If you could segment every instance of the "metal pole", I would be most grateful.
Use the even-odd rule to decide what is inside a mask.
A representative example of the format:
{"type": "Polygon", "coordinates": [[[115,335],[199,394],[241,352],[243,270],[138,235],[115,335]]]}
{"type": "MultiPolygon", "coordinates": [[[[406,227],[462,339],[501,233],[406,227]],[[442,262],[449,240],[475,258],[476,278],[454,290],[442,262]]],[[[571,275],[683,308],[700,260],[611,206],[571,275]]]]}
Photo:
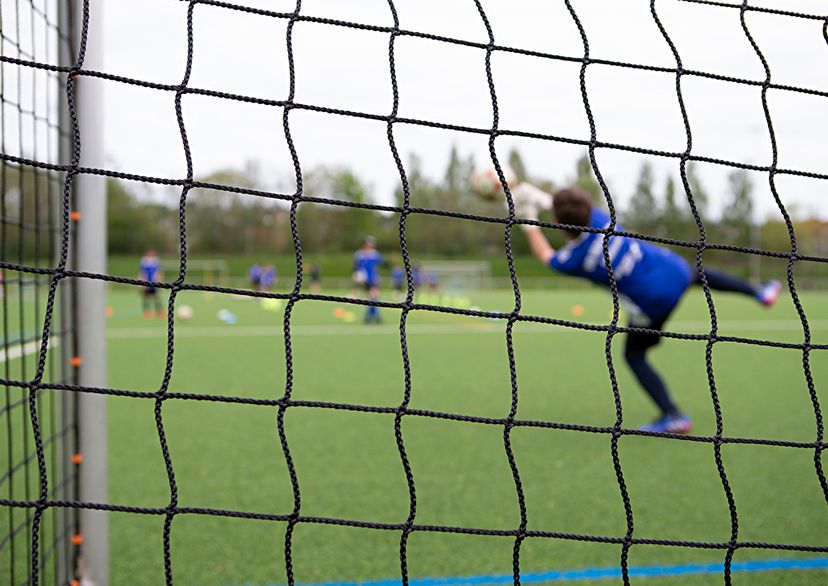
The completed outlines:
{"type": "MultiPolygon", "coordinates": [[[[81,386],[106,388],[106,282],[93,279],[78,279],[76,311],[78,334],[78,381],[81,386]]],[[[106,274],[107,234],[106,215],[106,178],[80,173],[74,180],[76,210],[74,253],[75,264],[78,271],[106,274]]],[[[78,393],[79,447],[83,458],[79,473],[81,502],[108,503],[107,460],[107,399],[105,395],[78,393]]],[[[101,166],[104,160],[103,129],[103,96],[95,80],[80,75],[75,82],[75,99],[81,145],[81,165],[101,166]]],[[[80,526],[83,536],[80,565],[82,583],[104,586],[109,584],[108,512],[81,509],[80,526]]],[[[103,0],[90,2],[84,69],[103,71],[103,0]]],[[[73,26],[76,51],[83,36],[83,2],[76,0],[74,4],[73,26]]]]}

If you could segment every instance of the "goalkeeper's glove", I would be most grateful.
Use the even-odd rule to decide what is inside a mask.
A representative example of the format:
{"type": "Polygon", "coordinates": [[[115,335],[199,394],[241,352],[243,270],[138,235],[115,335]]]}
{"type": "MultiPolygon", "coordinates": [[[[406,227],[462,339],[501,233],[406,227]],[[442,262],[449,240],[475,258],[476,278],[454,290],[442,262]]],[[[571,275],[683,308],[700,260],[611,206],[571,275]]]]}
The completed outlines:
{"type": "MultiPolygon", "coordinates": [[[[527,182],[523,182],[511,190],[512,197],[515,209],[515,214],[517,218],[537,221],[541,211],[550,209],[552,204],[552,196],[542,190],[527,182]]],[[[522,224],[524,230],[533,228],[533,226],[522,224]]]]}

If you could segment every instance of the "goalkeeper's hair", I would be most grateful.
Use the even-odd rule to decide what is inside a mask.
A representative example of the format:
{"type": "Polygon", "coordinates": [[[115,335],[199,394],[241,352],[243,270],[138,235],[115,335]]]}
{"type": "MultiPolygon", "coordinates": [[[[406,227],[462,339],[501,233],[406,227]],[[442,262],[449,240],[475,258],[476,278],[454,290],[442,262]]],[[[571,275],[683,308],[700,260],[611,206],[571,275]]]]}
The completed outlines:
{"type": "MultiPolygon", "coordinates": [[[[592,206],[591,198],[588,192],[576,186],[572,186],[557,191],[553,196],[553,212],[558,223],[576,226],[587,226],[589,223],[592,206]]],[[[571,236],[575,236],[580,235],[581,231],[573,229],[567,229],[566,233],[571,236]]]]}

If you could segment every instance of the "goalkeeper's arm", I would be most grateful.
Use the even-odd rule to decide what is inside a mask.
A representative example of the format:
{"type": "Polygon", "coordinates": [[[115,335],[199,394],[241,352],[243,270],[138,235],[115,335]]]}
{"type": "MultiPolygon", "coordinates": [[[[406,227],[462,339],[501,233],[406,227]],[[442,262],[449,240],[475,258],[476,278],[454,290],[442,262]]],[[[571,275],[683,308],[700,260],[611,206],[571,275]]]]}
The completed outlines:
{"type": "Polygon", "coordinates": [[[550,245],[546,237],[543,233],[540,227],[529,225],[522,225],[523,230],[525,231],[531,252],[543,265],[548,265],[551,260],[554,256],[555,252],[554,248],[550,245]]]}
{"type": "MultiPolygon", "coordinates": [[[[520,218],[537,221],[540,210],[551,208],[552,199],[549,194],[528,183],[521,183],[512,190],[516,216],[520,218]]],[[[547,265],[554,256],[555,251],[546,238],[540,227],[534,225],[520,224],[526,235],[532,253],[542,264],[547,265]]]]}

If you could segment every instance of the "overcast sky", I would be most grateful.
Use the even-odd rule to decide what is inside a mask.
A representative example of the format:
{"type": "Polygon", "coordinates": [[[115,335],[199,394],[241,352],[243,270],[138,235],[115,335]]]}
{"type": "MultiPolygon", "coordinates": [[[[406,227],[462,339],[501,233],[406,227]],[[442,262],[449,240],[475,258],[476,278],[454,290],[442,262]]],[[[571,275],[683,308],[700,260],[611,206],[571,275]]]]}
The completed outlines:
{"type": "MultiPolygon", "coordinates": [[[[194,21],[194,59],[190,86],[274,99],[287,97],[286,21],[197,4],[194,21]]],[[[391,111],[387,34],[302,22],[295,25],[296,101],[383,115],[391,111]]],[[[486,80],[483,50],[403,36],[395,41],[401,116],[485,128],[492,125],[492,107],[486,80]]],[[[247,161],[258,162],[266,185],[291,190],[293,171],[283,132],[281,109],[188,94],[182,104],[197,177],[222,168],[243,168],[247,161]]],[[[186,58],[186,3],[175,0],[119,0],[93,3],[91,51],[101,51],[105,71],[150,81],[180,83],[186,58]]],[[[593,64],[587,68],[587,88],[599,140],[679,152],[685,149],[685,134],[676,98],[675,75],[593,64]]],[[[494,82],[500,109],[500,127],[584,139],[590,138],[579,85],[580,64],[498,52],[492,57],[494,82]]],[[[173,94],[116,83],[85,80],[105,91],[106,160],[83,162],[140,174],[179,178],[185,176],[185,162],[174,111],[173,94]]],[[[693,134],[693,154],[760,164],[770,163],[771,150],[758,87],[684,76],[682,84],[693,134]]],[[[290,126],[303,170],[322,165],[351,167],[370,184],[375,200],[388,203],[399,180],[387,142],[385,123],[296,110],[290,114],[290,126]]],[[[656,9],[679,51],[685,68],[756,80],[764,78],[762,66],[741,29],[738,9],[706,6],[677,0],[656,0],[656,9]]],[[[651,17],[648,0],[573,0],[595,58],[671,67],[676,63],[651,17]]],[[[828,49],[820,21],[749,12],[746,22],[768,61],[774,82],[828,91],[828,49]]],[[[584,54],[580,36],[562,0],[482,0],[498,44],[576,57],[584,54]]],[[[828,98],[775,90],[768,93],[782,167],[828,173],[828,98]]],[[[472,0],[396,0],[401,28],[486,43],[485,29],[472,0]]],[[[487,136],[398,124],[394,134],[405,159],[416,152],[430,176],[440,177],[452,144],[481,163],[488,160],[487,136]]],[[[565,183],[584,148],[544,140],[499,137],[498,152],[503,158],[513,146],[521,150],[531,174],[565,183]]],[[[392,25],[387,0],[304,0],[301,13],[370,24],[392,25]]],[[[828,215],[828,182],[778,175],[777,183],[782,199],[803,214],[828,215]]],[[[600,149],[597,160],[615,199],[623,203],[632,191],[643,155],[600,149]]],[[[728,168],[700,163],[699,170],[716,207],[722,203],[728,168]]],[[[752,0],[752,4],[816,13],[828,12],[824,0],[752,0]]],[[[758,211],[763,217],[775,210],[765,173],[753,173],[758,211]]],[[[650,157],[660,188],[667,174],[678,175],[677,159],[650,157]]],[[[295,3],[285,0],[234,0],[239,4],[290,12],[295,3]]]]}

